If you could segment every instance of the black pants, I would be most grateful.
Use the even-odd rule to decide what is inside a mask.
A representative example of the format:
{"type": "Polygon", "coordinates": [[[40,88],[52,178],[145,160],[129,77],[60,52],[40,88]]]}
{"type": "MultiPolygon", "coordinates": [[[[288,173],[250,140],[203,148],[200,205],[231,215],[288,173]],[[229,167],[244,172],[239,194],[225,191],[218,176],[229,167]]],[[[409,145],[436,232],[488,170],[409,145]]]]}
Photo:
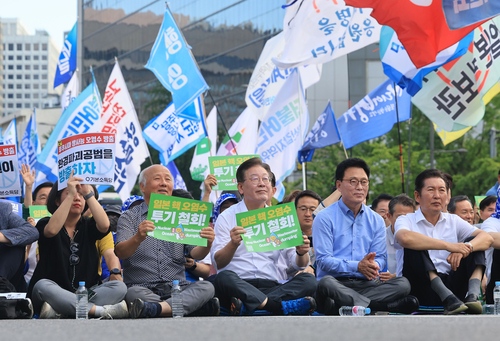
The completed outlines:
{"type": "Polygon", "coordinates": [[[8,279],[15,287],[18,292],[27,292],[27,285],[24,279],[24,275],[23,275],[25,263],[24,264],[25,254],[25,246],[9,246],[4,244],[0,244],[0,276],[8,279]]]}
{"type": "Polygon", "coordinates": [[[247,311],[252,311],[262,304],[266,298],[273,301],[277,302],[302,298],[306,296],[312,296],[316,290],[317,283],[316,279],[313,275],[306,273],[300,273],[288,282],[281,284],[276,281],[265,279],[242,279],[233,271],[226,270],[217,274],[214,285],[215,287],[215,295],[219,298],[221,306],[228,308],[230,307],[230,299],[233,297],[240,299],[243,303],[247,311]]]}
{"type": "Polygon", "coordinates": [[[491,268],[491,272],[489,282],[487,286],[486,293],[486,300],[487,304],[492,304],[494,303],[493,292],[495,285],[495,281],[500,281],[500,250],[494,249],[493,251],[491,268]]]}
{"type": "MultiPolygon", "coordinates": [[[[427,250],[420,251],[404,248],[404,255],[403,276],[407,278],[411,285],[411,292],[410,294],[417,297],[421,305],[428,306],[442,306],[442,301],[430,285],[429,271],[437,271],[431,259],[427,250]]],[[[449,290],[450,289],[460,300],[464,299],[468,290],[468,284],[469,280],[477,266],[482,266],[484,274],[485,264],[485,256],[484,251],[477,251],[462,259],[459,266],[456,271],[451,271],[449,275],[440,273],[438,275],[449,290]]]]}

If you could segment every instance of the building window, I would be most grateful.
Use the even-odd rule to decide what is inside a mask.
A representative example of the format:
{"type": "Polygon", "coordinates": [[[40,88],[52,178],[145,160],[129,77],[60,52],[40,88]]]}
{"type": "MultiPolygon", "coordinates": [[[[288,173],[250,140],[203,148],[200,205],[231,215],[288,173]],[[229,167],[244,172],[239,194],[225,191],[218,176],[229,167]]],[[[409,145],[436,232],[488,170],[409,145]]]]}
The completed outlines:
{"type": "Polygon", "coordinates": [[[18,61],[22,60],[22,55],[17,55],[16,58],[16,60],[20,60],[18,61]]]}
{"type": "Polygon", "coordinates": [[[27,43],[25,45],[25,49],[26,51],[30,51],[31,49],[31,44],[27,43]]]}
{"type": "Polygon", "coordinates": [[[22,107],[22,103],[16,103],[16,108],[17,108],[21,109],[22,107]]]}
{"type": "Polygon", "coordinates": [[[21,93],[17,93],[16,96],[17,99],[21,99],[22,98],[22,94],[21,93]]]}
{"type": "Polygon", "coordinates": [[[31,76],[30,74],[26,74],[25,77],[26,80],[28,80],[32,77],[31,76]]]}
{"type": "Polygon", "coordinates": [[[16,89],[22,89],[22,84],[16,84],[16,89]]]}
{"type": "Polygon", "coordinates": [[[17,51],[22,51],[22,43],[18,43],[17,46],[17,51]]]}
{"type": "Polygon", "coordinates": [[[29,109],[31,106],[31,104],[29,103],[25,103],[24,107],[27,109],[29,109]]]}
{"type": "Polygon", "coordinates": [[[36,99],[40,98],[39,97],[39,95],[40,94],[37,93],[33,94],[33,98],[36,99]]]}
{"type": "Polygon", "coordinates": [[[34,43],[33,45],[33,49],[34,51],[38,51],[39,49],[39,44],[38,43],[34,43]]]}
{"type": "Polygon", "coordinates": [[[45,43],[43,43],[42,46],[42,51],[47,51],[48,47],[49,46],[45,43]]]}
{"type": "Polygon", "coordinates": [[[41,66],[42,70],[47,70],[47,65],[43,65],[41,66]]]}
{"type": "Polygon", "coordinates": [[[39,70],[39,65],[33,65],[33,70],[39,70]]]}
{"type": "Polygon", "coordinates": [[[13,74],[9,74],[8,77],[8,79],[14,79],[14,75],[13,74]]]}
{"type": "Polygon", "coordinates": [[[43,74],[41,78],[43,80],[47,80],[48,79],[47,74],[43,74]]]}
{"type": "Polygon", "coordinates": [[[42,84],[41,87],[42,89],[46,90],[47,88],[47,84],[42,84]]]}
{"type": "Polygon", "coordinates": [[[8,46],[8,50],[10,51],[14,51],[14,44],[13,43],[9,43],[8,46]]]}
{"type": "Polygon", "coordinates": [[[14,68],[14,65],[8,65],[8,69],[11,70],[15,69],[14,68]]]}
{"type": "Polygon", "coordinates": [[[39,60],[39,56],[37,55],[32,56],[35,57],[32,59],[36,60],[39,60]]]}
{"type": "Polygon", "coordinates": [[[33,89],[39,89],[39,84],[33,84],[33,89]]]}
{"type": "Polygon", "coordinates": [[[33,74],[33,79],[36,80],[40,79],[39,78],[39,75],[35,74],[34,76],[33,74]]]}
{"type": "Polygon", "coordinates": [[[16,69],[18,70],[22,70],[22,65],[16,65],[16,69]]]}
{"type": "Polygon", "coordinates": [[[7,96],[8,99],[13,99],[14,97],[15,96],[11,93],[7,94],[7,96]]]}
{"type": "Polygon", "coordinates": [[[17,75],[16,76],[17,81],[18,80],[22,80],[22,76],[23,75],[19,74],[17,75]]]}
{"type": "Polygon", "coordinates": [[[48,59],[46,55],[43,55],[42,58],[43,61],[46,61],[48,59]]]}
{"type": "Polygon", "coordinates": [[[13,103],[8,103],[7,107],[8,105],[8,108],[13,108],[13,103]]]}
{"type": "Polygon", "coordinates": [[[8,89],[14,89],[14,85],[12,84],[8,84],[7,88],[8,86],[8,89]]]}
{"type": "Polygon", "coordinates": [[[29,93],[25,94],[24,98],[26,99],[30,99],[30,97],[31,97],[29,93]]]}
{"type": "Polygon", "coordinates": [[[8,60],[14,60],[14,56],[13,55],[9,55],[8,58],[8,60]]]}
{"type": "Polygon", "coordinates": [[[29,65],[25,65],[25,70],[30,70],[31,68],[31,66],[29,65]]]}
{"type": "Polygon", "coordinates": [[[25,89],[30,89],[30,84],[25,84],[25,89]]]}
{"type": "Polygon", "coordinates": [[[31,56],[29,55],[25,55],[25,60],[30,60],[31,58],[31,56]]]}

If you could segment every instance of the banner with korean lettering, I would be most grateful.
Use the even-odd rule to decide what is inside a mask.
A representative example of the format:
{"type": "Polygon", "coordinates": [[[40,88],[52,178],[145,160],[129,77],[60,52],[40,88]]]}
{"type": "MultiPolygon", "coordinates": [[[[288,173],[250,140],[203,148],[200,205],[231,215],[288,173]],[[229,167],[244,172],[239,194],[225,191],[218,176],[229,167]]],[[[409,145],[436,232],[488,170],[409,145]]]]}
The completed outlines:
{"type": "Polygon", "coordinates": [[[16,145],[17,147],[17,135],[16,118],[14,118],[10,123],[6,129],[2,137],[2,144],[5,145],[16,145]]]}
{"type": "MultiPolygon", "coordinates": [[[[176,112],[174,103],[170,103],[168,107],[159,115],[148,122],[143,130],[143,136],[148,144],[160,152],[160,161],[165,166],[171,161],[181,155],[189,149],[198,144],[206,135],[205,131],[203,128],[204,120],[190,120],[183,117],[179,117],[176,112]]],[[[203,101],[199,96],[186,110],[201,116],[203,101]]]]}
{"type": "MultiPolygon", "coordinates": [[[[253,72],[246,91],[245,100],[247,107],[245,111],[250,110],[260,121],[265,117],[270,106],[284,83],[291,73],[296,71],[296,68],[282,70],[274,64],[273,59],[281,57],[285,47],[285,40],[284,33],[282,32],[267,41],[256,65],[253,72]]],[[[303,84],[303,88],[306,89],[320,80],[322,68],[322,64],[315,64],[311,65],[301,66],[298,69],[300,73],[303,84]]]]}
{"type": "MultiPolygon", "coordinates": [[[[296,165],[296,160],[297,154],[302,145],[303,138],[308,130],[309,117],[303,90],[300,85],[300,80],[297,72],[293,72],[287,80],[273,102],[265,118],[260,125],[257,146],[256,154],[259,154],[263,162],[268,163],[276,177],[277,183],[281,182],[292,172],[296,165]]],[[[276,192],[278,196],[283,192],[276,192]]],[[[276,197],[280,201],[283,197],[276,197]]]]}
{"type": "Polygon", "coordinates": [[[77,58],[77,24],[76,22],[72,29],[67,36],[64,42],[63,47],[58,60],[56,72],[54,80],[54,88],[70,80],[72,73],[72,71],[76,70],[77,58]]]}
{"type": "Polygon", "coordinates": [[[18,155],[19,165],[24,164],[28,165],[31,169],[35,169],[37,160],[37,155],[39,155],[41,151],[41,147],[37,129],[35,108],[31,117],[27,125],[25,132],[21,141],[21,146],[20,146],[18,155]]]}
{"type": "Polygon", "coordinates": [[[115,149],[116,153],[114,183],[115,190],[123,201],[130,197],[131,193],[141,169],[141,164],[146,160],[149,155],[149,151],[146,143],[141,133],[141,127],[118,62],[116,61],[107,85],[103,100],[103,108],[101,116],[102,132],[116,134],[116,145],[115,149]]]}
{"type": "Polygon", "coordinates": [[[224,191],[233,190],[238,190],[237,188],[236,173],[239,166],[245,161],[251,158],[255,157],[259,157],[259,155],[233,155],[231,156],[215,156],[207,158],[209,159],[210,174],[212,174],[216,177],[218,184],[212,187],[212,190],[216,191],[220,190],[224,191]]]}
{"type": "Polygon", "coordinates": [[[20,176],[18,161],[16,150],[17,149],[16,145],[0,145],[0,197],[16,197],[22,195],[21,189],[20,176]]]}
{"type": "Polygon", "coordinates": [[[58,168],[59,172],[58,183],[58,189],[61,190],[67,187],[67,182],[70,177],[72,171],[74,171],[73,175],[82,178],[81,184],[106,185],[113,185],[115,158],[115,135],[107,133],[90,133],[86,134],[80,134],[65,138],[58,142],[58,168]]]}
{"type": "Polygon", "coordinates": [[[297,246],[303,244],[303,239],[294,203],[288,203],[280,205],[235,214],[238,225],[242,227],[247,231],[242,236],[247,251],[252,252],[263,252],[279,250],[297,246]]]}
{"type": "MultiPolygon", "coordinates": [[[[365,96],[362,100],[337,119],[337,125],[345,148],[348,149],[360,143],[383,135],[391,130],[393,126],[397,121],[394,84],[391,80],[387,80],[369,94],[365,96]]],[[[397,93],[397,102],[400,122],[408,120],[411,116],[411,95],[396,85],[397,93]]]]}
{"type": "MultiPolygon", "coordinates": [[[[172,97],[178,111],[182,115],[183,110],[205,91],[208,87],[198,67],[190,50],[168,7],[167,7],[164,14],[164,18],[157,37],[152,49],[150,57],[145,67],[152,71],[165,88],[172,93],[172,97]]],[[[195,120],[200,118],[189,116],[188,119],[195,120]]]]}
{"type": "Polygon", "coordinates": [[[283,26],[286,44],[282,57],[273,60],[277,66],[283,69],[311,64],[322,64],[371,44],[379,41],[381,26],[371,15],[372,10],[355,8],[346,5],[343,0],[327,1],[302,1],[298,0],[287,8],[283,26]]]}
{"type": "Polygon", "coordinates": [[[102,107],[97,90],[97,87],[93,81],[70,105],[61,116],[40,154],[37,161],[37,174],[35,186],[46,181],[56,182],[58,178],[57,151],[57,142],[64,138],[78,134],[97,132],[101,130],[100,118],[102,107]]]}
{"type": "Polygon", "coordinates": [[[457,29],[465,27],[493,17],[500,14],[500,2],[493,0],[442,0],[442,5],[447,24],[452,29],[457,29]]]}
{"type": "Polygon", "coordinates": [[[154,231],[148,232],[148,236],[167,241],[191,245],[207,246],[207,239],[200,236],[200,232],[204,227],[208,227],[213,205],[209,203],[188,199],[152,193],[148,211],[147,220],[154,222],[155,226],[154,231]]]}
{"type": "Polygon", "coordinates": [[[217,150],[217,156],[234,155],[238,154],[240,155],[251,154],[255,152],[256,146],[256,138],[258,131],[258,118],[252,113],[248,107],[240,114],[240,115],[230,128],[228,132],[231,137],[230,140],[227,134],[217,150]]]}
{"type": "Polygon", "coordinates": [[[30,206],[29,207],[29,211],[30,217],[33,217],[35,221],[35,224],[41,219],[45,217],[50,217],[52,216],[48,210],[46,205],[32,205],[30,206]]]}
{"type": "Polygon", "coordinates": [[[500,79],[500,17],[496,17],[482,25],[474,31],[474,39],[465,55],[441,67],[424,78],[423,88],[413,97],[412,102],[433,122],[441,128],[449,132],[458,131],[477,124],[484,117],[485,105],[483,98],[487,93],[500,79]]]}
{"type": "Polygon", "coordinates": [[[78,73],[79,72],[75,71],[64,91],[61,97],[61,111],[64,112],[67,108],[76,98],[79,94],[80,89],[79,86],[78,73]]]}

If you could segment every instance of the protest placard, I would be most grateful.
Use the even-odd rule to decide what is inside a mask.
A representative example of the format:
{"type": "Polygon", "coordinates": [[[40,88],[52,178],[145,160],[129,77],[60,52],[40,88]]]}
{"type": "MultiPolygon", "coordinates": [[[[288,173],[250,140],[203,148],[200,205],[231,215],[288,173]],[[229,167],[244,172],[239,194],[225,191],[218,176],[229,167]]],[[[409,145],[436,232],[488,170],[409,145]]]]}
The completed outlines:
{"type": "Polygon", "coordinates": [[[155,226],[155,231],[148,232],[148,236],[167,241],[191,245],[207,246],[207,239],[200,237],[200,232],[202,228],[209,226],[209,220],[211,215],[213,204],[199,201],[153,193],[150,198],[147,220],[154,222],[155,226]]]}
{"type": "Polygon", "coordinates": [[[283,205],[269,207],[236,214],[237,221],[239,226],[243,227],[247,231],[243,235],[243,240],[248,252],[258,252],[273,251],[301,245],[303,244],[303,239],[295,207],[293,203],[281,204],[283,205]]]}
{"type": "Polygon", "coordinates": [[[2,145],[0,148],[0,197],[21,196],[21,188],[19,176],[19,169],[17,151],[15,145],[2,145]]]}
{"type": "Polygon", "coordinates": [[[23,217],[23,204],[9,200],[5,199],[0,199],[1,202],[5,202],[10,204],[12,207],[12,212],[20,216],[21,217],[23,217]]]}
{"type": "Polygon", "coordinates": [[[46,205],[33,205],[29,206],[29,211],[30,217],[33,217],[36,223],[42,218],[46,217],[50,217],[52,216],[48,210],[46,205]]]}
{"type": "Polygon", "coordinates": [[[114,178],[115,140],[115,135],[107,133],[88,133],[71,136],[58,141],[58,173],[59,171],[58,186],[59,190],[63,189],[67,187],[67,182],[71,174],[74,169],[74,175],[82,178],[81,184],[108,185],[113,185],[114,178]]]}
{"type": "Polygon", "coordinates": [[[209,157],[210,174],[212,174],[216,177],[218,184],[211,189],[216,190],[237,190],[236,172],[239,166],[245,161],[251,158],[255,157],[259,157],[259,155],[233,155],[231,156],[217,156],[209,157]]]}

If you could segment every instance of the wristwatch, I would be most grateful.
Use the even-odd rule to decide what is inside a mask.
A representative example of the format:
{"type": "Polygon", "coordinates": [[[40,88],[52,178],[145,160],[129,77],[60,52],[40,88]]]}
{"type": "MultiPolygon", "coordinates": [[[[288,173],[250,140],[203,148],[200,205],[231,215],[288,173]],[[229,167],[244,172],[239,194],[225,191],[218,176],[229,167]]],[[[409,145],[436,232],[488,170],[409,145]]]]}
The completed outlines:
{"type": "Polygon", "coordinates": [[[194,262],[194,265],[191,267],[187,269],[190,271],[191,271],[195,270],[197,266],[197,262],[194,262]]]}
{"type": "Polygon", "coordinates": [[[91,190],[88,194],[84,196],[84,200],[86,201],[93,196],[94,196],[94,192],[91,190]]]}
{"type": "Polygon", "coordinates": [[[466,242],[463,244],[469,245],[471,248],[472,253],[473,251],[473,246],[470,242],[466,242]]]}
{"type": "Polygon", "coordinates": [[[119,275],[121,276],[122,274],[120,269],[116,268],[110,270],[110,275],[119,275]]]}

